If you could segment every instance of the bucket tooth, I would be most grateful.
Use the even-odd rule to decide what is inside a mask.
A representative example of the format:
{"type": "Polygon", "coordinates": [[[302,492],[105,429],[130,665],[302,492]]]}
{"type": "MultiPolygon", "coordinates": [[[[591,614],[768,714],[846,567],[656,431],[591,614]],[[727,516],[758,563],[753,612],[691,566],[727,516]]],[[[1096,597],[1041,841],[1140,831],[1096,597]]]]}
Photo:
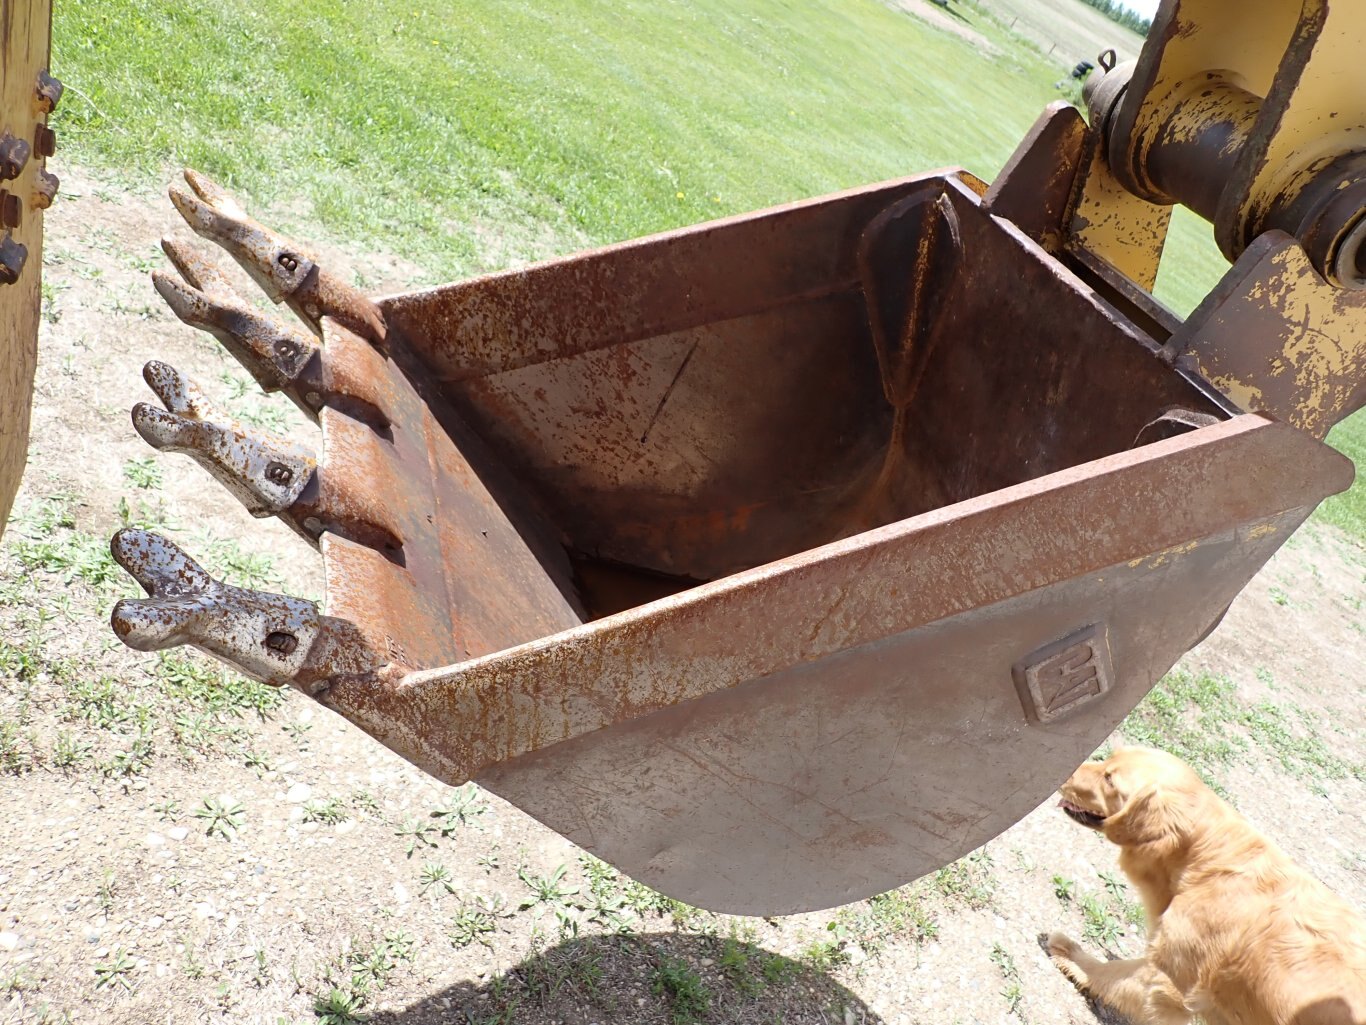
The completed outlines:
{"type": "Polygon", "coordinates": [[[144,366],[144,378],[166,408],[140,402],[132,409],[133,426],[148,443],[159,450],[183,453],[196,460],[240,500],[254,517],[282,514],[296,502],[316,476],[316,459],[303,448],[262,431],[242,425],[215,409],[197,386],[168,364],[153,360],[144,366]]]}
{"type": "Polygon", "coordinates": [[[206,651],[250,677],[273,686],[292,685],[315,696],[326,690],[334,679],[366,677],[384,664],[351,622],[320,614],[316,604],[305,599],[245,589],[217,581],[173,542],[155,533],[127,528],[114,535],[110,549],[117,562],[139,581],[150,597],[118,601],[111,615],[111,626],[122,641],[135,650],[152,651],[188,644],[206,651]]]}
{"type": "Polygon", "coordinates": [[[154,286],[178,317],[185,323],[209,332],[238,360],[267,392],[287,389],[305,377],[309,364],[322,352],[320,343],[306,332],[252,308],[235,295],[202,291],[167,273],[157,271],[152,273],[154,286]]]}
{"type": "Polygon", "coordinates": [[[298,246],[250,218],[233,196],[203,175],[187,168],[183,173],[189,190],[173,185],[169,191],[170,198],[190,227],[203,237],[217,243],[231,255],[275,303],[287,302],[297,314],[318,329],[321,317],[329,316],[381,348],[387,335],[384,317],[378,305],[313,261],[298,246]]]}

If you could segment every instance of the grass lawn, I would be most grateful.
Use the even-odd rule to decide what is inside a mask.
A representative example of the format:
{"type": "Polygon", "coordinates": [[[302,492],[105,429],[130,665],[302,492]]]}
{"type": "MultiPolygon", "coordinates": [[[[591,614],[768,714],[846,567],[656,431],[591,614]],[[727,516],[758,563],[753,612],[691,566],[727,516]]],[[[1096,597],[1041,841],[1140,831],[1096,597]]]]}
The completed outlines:
{"type": "Polygon", "coordinates": [[[993,175],[1054,91],[1065,61],[1047,62],[981,15],[973,23],[1009,55],[986,64],[971,44],[874,0],[637,2],[482,0],[478,3],[308,0],[283,5],[244,0],[192,5],[169,0],[83,0],[57,5],[53,65],[74,91],[62,105],[60,127],[70,157],[157,181],[175,164],[192,164],[262,202],[307,200],[309,217],[336,234],[381,245],[419,261],[437,279],[482,270],[480,235],[490,230],[547,229],[570,245],[611,241],[942,165],[962,165],[984,176],[993,175]]]}
{"type": "MultiPolygon", "coordinates": [[[[182,3],[177,0],[79,0],[55,5],[53,68],[70,87],[57,116],[65,158],[111,170],[132,184],[159,184],[180,164],[197,167],[261,204],[290,211],[277,226],[306,238],[319,232],[386,249],[418,263],[434,283],[490,268],[940,166],[961,165],[990,180],[1046,103],[1075,57],[1060,52],[1051,60],[975,7],[966,8],[971,24],[1000,54],[988,60],[974,44],[874,0],[672,0],[533,2],[529,0],[406,0],[182,3]]],[[[1183,314],[1205,294],[1226,267],[1203,221],[1178,211],[1157,292],[1183,314]]],[[[1366,537],[1366,489],[1324,507],[1323,517],[1366,537]]],[[[1360,416],[1331,439],[1360,462],[1366,457],[1366,423],[1360,416]]]]}

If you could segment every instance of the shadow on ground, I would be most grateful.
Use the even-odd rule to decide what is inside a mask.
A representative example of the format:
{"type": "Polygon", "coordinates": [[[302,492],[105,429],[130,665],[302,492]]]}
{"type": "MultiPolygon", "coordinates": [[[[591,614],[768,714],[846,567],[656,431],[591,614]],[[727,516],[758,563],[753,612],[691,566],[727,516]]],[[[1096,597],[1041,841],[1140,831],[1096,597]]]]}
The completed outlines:
{"type": "Polygon", "coordinates": [[[456,984],[401,1010],[378,1012],[365,1019],[371,1025],[551,1025],[611,1025],[629,1023],[669,1025],[676,1022],[781,1023],[785,1025],[881,1025],[882,1020],[848,989],[807,965],[733,938],[660,934],[601,936],[570,940],[535,954],[511,969],[480,984],[456,984]]]}

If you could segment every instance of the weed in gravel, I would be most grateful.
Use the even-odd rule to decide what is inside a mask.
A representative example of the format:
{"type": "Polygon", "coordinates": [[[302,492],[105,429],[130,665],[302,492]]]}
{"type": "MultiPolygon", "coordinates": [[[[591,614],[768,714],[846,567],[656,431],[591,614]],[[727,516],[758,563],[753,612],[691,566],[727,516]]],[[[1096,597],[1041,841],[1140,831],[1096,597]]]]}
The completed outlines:
{"type": "Polygon", "coordinates": [[[334,825],[347,821],[350,817],[349,812],[338,798],[330,798],[325,800],[312,800],[305,802],[302,808],[304,822],[316,822],[322,824],[334,825]]]}
{"type": "Polygon", "coordinates": [[[765,987],[762,976],[757,973],[754,961],[755,948],[749,943],[741,939],[733,932],[723,939],[716,960],[717,966],[736,990],[746,996],[757,996],[765,987]]]}
{"type": "Polygon", "coordinates": [[[1222,793],[1216,778],[1217,770],[1231,761],[1241,745],[1241,738],[1229,737],[1228,724],[1236,719],[1239,709],[1231,680],[1206,673],[1196,674],[1178,669],[1167,675],[1120,725],[1120,732],[1129,741],[1163,749],[1183,759],[1208,783],[1222,793]]]}
{"type": "Polygon", "coordinates": [[[425,895],[430,888],[435,887],[453,895],[456,891],[453,879],[445,866],[436,862],[427,862],[422,865],[420,876],[420,892],[425,895]]]}
{"type": "Polygon", "coordinates": [[[293,720],[282,725],[281,729],[298,745],[301,750],[306,749],[307,745],[306,735],[312,728],[312,723],[301,720],[293,720]]]}
{"type": "Polygon", "coordinates": [[[570,898],[581,890],[579,886],[566,884],[567,865],[561,864],[547,876],[538,875],[523,867],[518,869],[517,875],[530,892],[521,902],[518,907],[519,911],[542,905],[553,908],[570,907],[570,898]]]}
{"type": "Polygon", "coordinates": [[[151,504],[144,498],[138,496],[136,512],[126,497],[120,497],[116,511],[121,527],[148,530],[176,531],[180,529],[179,524],[171,520],[170,515],[164,503],[158,499],[155,505],[151,504]]]}
{"type": "Polygon", "coordinates": [[[1074,896],[1075,882],[1055,873],[1051,880],[1055,897],[1062,903],[1066,905],[1072,903],[1074,896]]]}
{"type": "Polygon", "coordinates": [[[153,811],[156,812],[159,818],[164,821],[175,821],[181,813],[178,801],[173,799],[169,799],[161,803],[153,805],[153,811]]]}
{"type": "Polygon", "coordinates": [[[109,960],[97,964],[94,970],[96,978],[95,989],[110,988],[123,988],[130,992],[135,988],[130,976],[135,966],[133,961],[122,947],[113,952],[109,960]]]}
{"type": "Polygon", "coordinates": [[[913,884],[873,896],[864,902],[841,909],[826,927],[843,949],[845,943],[853,942],[870,955],[878,953],[890,941],[905,938],[918,945],[938,936],[939,926],[926,899],[926,892],[922,884],[913,884]]]}
{"type": "Polygon", "coordinates": [[[103,730],[112,730],[136,719],[147,719],[146,709],[127,701],[127,691],[109,676],[101,676],[94,680],[77,680],[68,688],[69,702],[65,711],[66,718],[84,720],[103,730]]]}
{"type": "Polygon", "coordinates": [[[562,936],[577,936],[579,925],[575,912],[583,907],[583,902],[578,897],[581,887],[566,883],[567,865],[561,864],[547,876],[536,875],[524,867],[518,869],[517,876],[531,892],[520,902],[517,911],[535,909],[538,916],[548,909],[554,913],[562,936]]]}
{"type": "Polygon", "coordinates": [[[402,930],[385,933],[383,939],[365,947],[354,946],[345,957],[345,965],[350,971],[350,991],[363,996],[372,989],[381,989],[387,985],[390,974],[395,970],[400,962],[412,961],[416,941],[408,934],[402,930]]]}
{"type": "Polygon", "coordinates": [[[991,869],[991,857],[985,849],[979,849],[937,871],[933,877],[933,886],[946,900],[963,904],[972,909],[982,909],[990,906],[995,893],[996,881],[991,869]]]}
{"type": "Polygon", "coordinates": [[[421,820],[411,817],[404,820],[397,829],[395,835],[407,838],[406,855],[409,859],[419,847],[428,848],[437,848],[437,843],[428,835],[437,831],[436,827],[432,826],[421,820]]]}
{"type": "Polygon", "coordinates": [[[999,942],[994,944],[989,958],[1000,972],[1005,983],[1005,987],[1000,994],[1007,1002],[1010,1012],[1024,1021],[1024,1016],[1021,1010],[1023,995],[1022,981],[1017,967],[1010,953],[999,942]]]}
{"type": "Polygon", "coordinates": [[[80,580],[98,589],[127,579],[109,551],[107,539],[76,530],[74,516],[69,508],[76,502],[72,495],[54,495],[38,500],[13,520],[7,540],[8,546],[25,569],[61,575],[67,584],[80,580]]]}
{"type": "Polygon", "coordinates": [[[127,780],[142,773],[149,767],[154,750],[150,727],[141,727],[126,749],[117,751],[106,761],[100,764],[100,769],[108,778],[127,780]]]}
{"type": "Polygon", "coordinates": [[[22,734],[17,724],[10,722],[0,722],[0,773],[18,775],[29,771],[34,768],[36,761],[31,737],[22,734]]]}
{"type": "Polygon", "coordinates": [[[707,912],[662,894],[643,884],[633,880],[626,880],[622,895],[624,905],[630,908],[639,916],[643,918],[650,914],[669,917],[678,929],[695,928],[699,921],[706,921],[709,916],[707,912]]]}
{"type": "MultiPolygon", "coordinates": [[[[74,769],[90,758],[91,744],[67,731],[58,731],[49,760],[53,766],[60,769],[74,769]]],[[[0,761],[4,760],[0,755],[0,761]]]]}
{"type": "Polygon", "coordinates": [[[1286,707],[1264,701],[1243,710],[1239,720],[1256,744],[1276,756],[1283,768],[1294,777],[1314,784],[1323,779],[1340,779],[1350,775],[1360,779],[1366,779],[1366,764],[1345,760],[1335,755],[1322,738],[1325,729],[1318,718],[1298,706],[1289,706],[1300,721],[1298,725],[1291,721],[1286,707]]]}
{"type": "Polygon", "coordinates": [[[230,841],[234,839],[241,826],[245,812],[241,805],[225,797],[207,797],[192,814],[206,823],[206,835],[211,836],[217,834],[230,841]]]}
{"type": "Polygon", "coordinates": [[[1125,920],[1136,925],[1142,925],[1144,921],[1144,913],[1141,905],[1131,898],[1127,883],[1121,878],[1113,873],[1101,871],[1099,874],[1111,906],[1111,910],[1117,913],[1125,920]]]}
{"type": "Polygon", "coordinates": [[[496,932],[498,919],[507,915],[501,898],[476,897],[472,900],[462,903],[455,915],[447,934],[453,946],[462,948],[476,942],[486,946],[492,946],[491,936],[496,932]]]}
{"type": "Polygon", "coordinates": [[[313,1011],[320,1025],[359,1025],[368,1019],[362,1014],[363,996],[333,987],[327,995],[315,998],[313,1011]]]}
{"type": "Polygon", "coordinates": [[[284,701],[280,688],[270,687],[229,671],[220,665],[197,655],[175,652],[160,652],[153,674],[162,692],[175,701],[216,716],[238,716],[253,712],[262,720],[270,718],[284,701]]]}
{"type": "Polygon", "coordinates": [[[622,878],[616,870],[606,863],[588,854],[582,854],[578,859],[588,884],[588,890],[580,904],[584,910],[588,921],[598,925],[608,932],[625,935],[634,931],[629,915],[629,907],[622,885],[622,878]]]}
{"type": "Polygon", "coordinates": [[[476,825],[479,818],[487,812],[487,805],[479,799],[479,793],[475,784],[466,784],[453,790],[445,806],[437,808],[430,813],[431,818],[435,819],[437,827],[442,837],[450,837],[459,831],[462,827],[476,825]]]}
{"type": "Polygon", "coordinates": [[[199,962],[192,948],[187,943],[181,967],[181,971],[188,979],[197,980],[204,977],[206,970],[203,964],[199,962]]]}
{"type": "Polygon", "coordinates": [[[164,480],[161,468],[156,459],[150,457],[130,459],[123,464],[123,477],[136,487],[143,489],[153,489],[163,486],[164,480]]]}
{"type": "Polygon", "coordinates": [[[372,794],[365,790],[359,790],[352,793],[350,800],[352,807],[359,812],[377,818],[382,818],[382,812],[379,803],[372,794]]]}
{"type": "Polygon", "coordinates": [[[273,770],[273,764],[268,755],[249,749],[244,756],[244,763],[246,767],[254,770],[259,778],[263,775],[273,770]]]}
{"type": "Polygon", "coordinates": [[[117,881],[112,872],[106,869],[96,894],[97,903],[104,915],[108,916],[113,907],[118,888],[117,881]]]}
{"type": "Polygon", "coordinates": [[[41,314],[46,323],[57,324],[61,318],[61,312],[58,308],[57,303],[59,293],[72,286],[68,284],[54,282],[45,278],[41,283],[40,289],[41,299],[41,314]]]}
{"type": "Polygon", "coordinates": [[[237,586],[252,589],[270,589],[284,582],[270,555],[244,551],[236,539],[205,536],[192,539],[193,550],[199,555],[199,560],[211,574],[237,586]]]}
{"type": "Polygon", "coordinates": [[[673,1025],[687,1025],[704,1020],[710,1008],[711,994],[700,977],[684,959],[664,955],[660,958],[651,977],[651,992],[668,1000],[673,1025]]]}
{"type": "MultiPolygon", "coordinates": [[[[801,954],[801,958],[816,972],[827,973],[849,962],[849,955],[843,938],[837,936],[815,940],[808,944],[801,954]]],[[[835,923],[828,923],[827,928],[831,928],[835,923]]]]}
{"type": "Polygon", "coordinates": [[[1122,932],[1120,919],[1112,913],[1108,904],[1096,894],[1089,893],[1081,895],[1080,906],[1083,918],[1083,933],[1085,937],[1098,943],[1108,949],[1113,950],[1118,942],[1122,932]]]}

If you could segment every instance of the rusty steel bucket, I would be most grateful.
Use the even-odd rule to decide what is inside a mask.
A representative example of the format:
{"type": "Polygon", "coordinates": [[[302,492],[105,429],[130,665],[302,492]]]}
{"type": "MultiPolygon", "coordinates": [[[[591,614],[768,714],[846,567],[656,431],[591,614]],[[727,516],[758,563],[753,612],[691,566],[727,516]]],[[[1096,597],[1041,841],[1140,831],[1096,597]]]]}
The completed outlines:
{"type": "Polygon", "coordinates": [[[266,683],[295,685],[436,777],[456,784],[473,778],[593,853],[668,895],[721,912],[773,915],[860,900],[939,867],[996,835],[1045,799],[1181,655],[1211,631],[1237,593],[1323,497],[1350,485],[1352,464],[1306,432],[1238,408],[1170,354],[1149,321],[1106,295],[1005,213],[1019,195],[961,172],[938,172],[779,207],[448,286],[369,300],[354,294],[196,175],[172,196],[195,230],[221,244],[322,336],[265,316],[235,297],[203,254],[168,244],[182,278],[159,274],[156,284],[183,320],[214,332],[268,390],[282,390],[322,424],[321,457],[215,417],[194,386],[160,363],[146,373],[166,407],[138,406],[133,421],[155,446],[191,453],[260,515],[279,515],[321,549],[326,571],[326,616],[310,602],[216,583],[168,540],[133,530],[115,536],[113,552],[150,593],[113,611],[114,630],[142,650],[194,643],[266,683]]]}

